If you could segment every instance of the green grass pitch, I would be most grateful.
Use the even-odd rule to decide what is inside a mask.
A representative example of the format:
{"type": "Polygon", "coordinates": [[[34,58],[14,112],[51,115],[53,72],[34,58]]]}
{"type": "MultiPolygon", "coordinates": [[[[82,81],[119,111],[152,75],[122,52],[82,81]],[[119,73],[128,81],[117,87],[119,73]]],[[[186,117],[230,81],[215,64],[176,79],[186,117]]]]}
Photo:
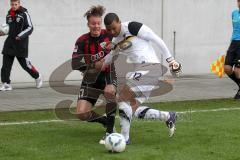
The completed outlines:
{"type": "MultiPolygon", "coordinates": [[[[177,125],[176,135],[172,138],[169,138],[167,129],[164,123],[160,121],[146,121],[134,120],[132,124],[131,135],[131,145],[127,146],[125,152],[116,154],[109,154],[102,145],[98,144],[99,139],[103,136],[104,130],[102,126],[98,124],[89,123],[85,123],[78,121],[70,121],[28,124],[10,124],[14,122],[50,120],[57,119],[53,110],[40,111],[10,112],[6,112],[0,113],[0,159],[3,160],[91,160],[186,160],[240,160],[240,154],[238,153],[240,146],[240,102],[228,99],[221,100],[210,100],[160,103],[148,105],[163,110],[169,110],[181,112],[188,111],[185,115],[180,115],[177,125]],[[201,111],[199,112],[190,112],[192,111],[201,111]]],[[[116,125],[119,132],[118,118],[116,125]]]]}

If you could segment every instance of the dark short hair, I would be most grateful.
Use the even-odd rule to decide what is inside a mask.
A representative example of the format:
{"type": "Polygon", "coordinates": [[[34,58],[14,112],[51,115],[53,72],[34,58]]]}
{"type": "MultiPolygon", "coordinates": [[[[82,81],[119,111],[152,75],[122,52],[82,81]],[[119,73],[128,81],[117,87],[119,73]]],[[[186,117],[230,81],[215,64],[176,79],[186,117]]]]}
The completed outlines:
{"type": "Polygon", "coordinates": [[[109,13],[105,16],[104,20],[104,24],[107,25],[113,24],[111,23],[114,21],[119,22],[119,18],[117,14],[115,13],[109,13]]]}
{"type": "Polygon", "coordinates": [[[105,8],[103,6],[99,5],[97,6],[92,6],[84,15],[85,18],[86,16],[87,20],[92,16],[95,16],[102,17],[102,16],[105,12],[105,8]]]}

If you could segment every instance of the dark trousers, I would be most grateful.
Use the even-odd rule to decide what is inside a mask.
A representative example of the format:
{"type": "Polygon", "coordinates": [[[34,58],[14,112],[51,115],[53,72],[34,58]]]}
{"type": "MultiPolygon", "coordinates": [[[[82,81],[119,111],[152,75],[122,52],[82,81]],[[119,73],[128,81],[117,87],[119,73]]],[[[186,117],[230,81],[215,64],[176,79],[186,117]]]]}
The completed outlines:
{"type": "MultiPolygon", "coordinates": [[[[2,83],[6,83],[10,84],[11,80],[10,79],[10,75],[11,71],[15,56],[5,55],[3,55],[3,64],[1,70],[1,79],[2,83]]],[[[21,57],[16,57],[18,61],[24,70],[30,74],[32,78],[37,79],[39,77],[39,73],[27,58],[21,57]]]]}

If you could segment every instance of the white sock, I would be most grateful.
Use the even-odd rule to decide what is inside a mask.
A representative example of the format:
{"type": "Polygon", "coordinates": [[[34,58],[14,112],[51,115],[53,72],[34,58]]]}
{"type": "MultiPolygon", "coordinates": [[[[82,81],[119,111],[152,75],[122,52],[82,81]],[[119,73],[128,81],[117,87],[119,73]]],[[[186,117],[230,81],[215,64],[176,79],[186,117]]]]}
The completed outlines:
{"type": "Polygon", "coordinates": [[[150,108],[146,106],[139,106],[135,112],[134,115],[134,117],[142,119],[152,119],[157,120],[166,121],[168,120],[170,116],[169,112],[160,111],[155,109],[150,108]]]}
{"type": "Polygon", "coordinates": [[[123,102],[119,102],[121,103],[118,103],[119,107],[120,123],[121,129],[121,133],[124,137],[126,141],[129,139],[130,127],[132,119],[132,109],[130,105],[130,103],[123,102]]]}

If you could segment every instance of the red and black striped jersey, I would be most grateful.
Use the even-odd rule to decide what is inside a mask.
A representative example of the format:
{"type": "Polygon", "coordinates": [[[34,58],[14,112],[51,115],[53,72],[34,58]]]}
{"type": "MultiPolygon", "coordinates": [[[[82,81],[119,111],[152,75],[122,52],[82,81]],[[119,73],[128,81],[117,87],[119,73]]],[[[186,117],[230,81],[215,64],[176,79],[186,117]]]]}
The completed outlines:
{"type": "MultiPolygon", "coordinates": [[[[75,44],[75,47],[72,56],[72,68],[75,70],[85,71],[88,65],[92,64],[102,59],[108,54],[110,53],[110,50],[104,49],[101,46],[102,43],[107,43],[111,42],[112,38],[106,31],[106,30],[102,29],[99,37],[93,37],[88,33],[84,34],[78,38],[75,44]]],[[[108,68],[104,71],[108,71],[109,70],[108,68]]]]}

